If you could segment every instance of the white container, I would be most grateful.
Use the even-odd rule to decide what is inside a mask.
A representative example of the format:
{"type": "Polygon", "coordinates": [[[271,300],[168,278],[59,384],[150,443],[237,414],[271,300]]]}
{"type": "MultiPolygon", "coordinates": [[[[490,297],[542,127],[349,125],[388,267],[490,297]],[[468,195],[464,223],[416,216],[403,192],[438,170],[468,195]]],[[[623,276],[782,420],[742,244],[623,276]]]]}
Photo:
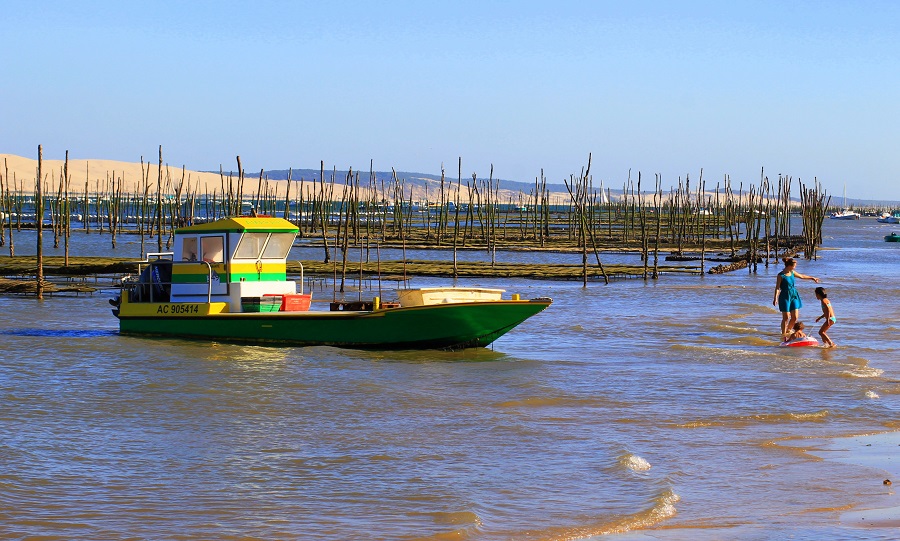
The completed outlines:
{"type": "Polygon", "coordinates": [[[404,307],[442,304],[499,301],[504,290],[500,289],[456,287],[433,287],[429,288],[402,289],[398,291],[400,305],[404,307]]]}

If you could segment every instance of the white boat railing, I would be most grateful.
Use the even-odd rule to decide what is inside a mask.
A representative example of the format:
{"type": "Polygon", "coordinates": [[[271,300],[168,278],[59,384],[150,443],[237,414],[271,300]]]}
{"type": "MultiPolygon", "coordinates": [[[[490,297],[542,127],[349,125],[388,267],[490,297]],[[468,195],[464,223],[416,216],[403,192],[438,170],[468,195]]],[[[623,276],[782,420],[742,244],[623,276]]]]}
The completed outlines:
{"type": "MultiPolygon", "coordinates": [[[[211,303],[211,294],[213,270],[210,262],[206,261],[174,261],[174,252],[148,252],[144,260],[137,262],[138,266],[138,270],[136,280],[129,280],[123,279],[122,283],[123,287],[130,287],[138,285],[142,285],[140,281],[141,269],[141,265],[146,264],[150,265],[154,262],[166,259],[165,255],[170,259],[173,266],[177,264],[185,264],[194,265],[200,263],[207,265],[207,303],[211,303]],[[152,261],[151,257],[156,257],[152,261]]],[[[170,289],[174,282],[170,281],[166,282],[160,281],[154,283],[154,279],[151,272],[149,287],[149,302],[154,302],[154,285],[164,286],[168,285],[170,289]]]]}
{"type": "Polygon", "coordinates": [[[299,264],[300,268],[300,289],[299,294],[303,294],[304,269],[302,262],[298,260],[297,263],[299,264]]]}
{"type": "Polygon", "coordinates": [[[213,271],[210,262],[204,260],[202,263],[206,264],[208,268],[207,285],[207,303],[211,303],[211,297],[212,275],[213,271]]]}

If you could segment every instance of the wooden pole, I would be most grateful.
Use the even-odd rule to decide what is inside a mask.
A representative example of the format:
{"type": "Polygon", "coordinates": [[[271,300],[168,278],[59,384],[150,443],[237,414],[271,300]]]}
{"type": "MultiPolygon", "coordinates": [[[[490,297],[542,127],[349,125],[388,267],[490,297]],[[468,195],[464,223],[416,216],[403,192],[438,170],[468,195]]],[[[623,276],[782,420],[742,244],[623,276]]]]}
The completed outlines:
{"type": "Polygon", "coordinates": [[[327,228],[329,217],[325,207],[324,160],[320,161],[320,177],[321,199],[320,213],[321,217],[323,247],[325,256],[323,262],[327,264],[330,260],[330,256],[327,235],[327,228]]]}
{"type": "Polygon", "coordinates": [[[459,231],[460,192],[461,186],[461,157],[458,158],[458,179],[456,192],[455,205],[454,233],[453,236],[453,276],[455,280],[458,276],[457,251],[457,247],[459,231]]]}
{"type": "Polygon", "coordinates": [[[158,179],[157,188],[156,213],[157,235],[157,244],[158,252],[162,252],[163,247],[162,232],[163,227],[161,190],[162,182],[162,166],[163,162],[162,155],[162,146],[159,145],[158,179]]]}
{"type": "Polygon", "coordinates": [[[656,174],[656,183],[654,197],[656,212],[657,224],[654,250],[653,279],[658,279],[659,275],[658,264],[661,232],[662,220],[662,195],[661,174],[656,174]]]}
{"type": "Polygon", "coordinates": [[[69,192],[68,157],[69,153],[67,149],[65,154],[64,175],[64,190],[63,211],[64,259],[64,266],[68,268],[69,262],[69,247],[70,225],[69,192]]]}
{"type": "MultiPolygon", "coordinates": [[[[701,260],[701,274],[705,273],[706,240],[706,226],[709,209],[707,204],[703,209],[702,214],[698,213],[698,220],[702,224],[700,228],[701,260]]],[[[703,194],[705,190],[705,182],[702,177],[703,173],[701,168],[698,190],[700,194],[703,194]]]]}
{"type": "Polygon", "coordinates": [[[43,207],[42,176],[42,146],[38,145],[38,159],[36,185],[35,212],[36,242],[37,273],[36,280],[36,289],[38,299],[43,299],[43,239],[42,235],[43,207]]]}

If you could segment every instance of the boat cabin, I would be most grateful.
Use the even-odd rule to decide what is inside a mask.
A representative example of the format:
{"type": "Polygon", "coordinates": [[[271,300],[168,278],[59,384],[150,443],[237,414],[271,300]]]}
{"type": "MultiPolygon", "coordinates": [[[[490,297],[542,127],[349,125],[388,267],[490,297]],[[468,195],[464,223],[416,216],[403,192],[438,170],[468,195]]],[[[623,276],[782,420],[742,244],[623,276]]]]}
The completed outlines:
{"type": "Polygon", "coordinates": [[[283,297],[297,294],[297,284],[286,277],[286,261],[299,228],[286,220],[270,217],[243,217],[224,218],[210,223],[180,228],[175,231],[173,252],[148,254],[148,266],[142,273],[137,287],[130,288],[129,302],[210,303],[227,303],[226,312],[248,311],[248,306],[257,305],[250,311],[258,311],[259,302],[266,297],[278,297],[279,304],[283,297]]]}

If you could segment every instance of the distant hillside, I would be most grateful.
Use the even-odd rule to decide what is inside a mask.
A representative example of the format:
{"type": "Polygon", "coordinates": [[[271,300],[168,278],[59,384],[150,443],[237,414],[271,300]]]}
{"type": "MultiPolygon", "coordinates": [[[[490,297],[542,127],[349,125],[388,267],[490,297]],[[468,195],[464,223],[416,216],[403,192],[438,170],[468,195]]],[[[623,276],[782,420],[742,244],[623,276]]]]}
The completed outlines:
{"type": "MultiPolygon", "coordinates": [[[[411,172],[403,172],[397,171],[397,178],[412,186],[423,187],[428,186],[429,191],[434,187],[439,187],[441,175],[411,172]]],[[[500,179],[493,179],[500,182],[500,189],[528,194],[534,190],[534,183],[500,179]]],[[[291,176],[292,180],[318,180],[320,175],[320,169],[291,169],[291,176]]],[[[325,176],[326,180],[330,179],[333,174],[339,183],[343,183],[349,174],[347,170],[335,170],[325,169],[325,176]]],[[[289,170],[273,170],[263,172],[269,180],[287,180],[289,170]]],[[[386,184],[394,177],[391,172],[376,171],[374,174],[377,185],[386,184]]],[[[548,183],[547,187],[552,192],[566,192],[565,184],[552,184],[548,183]]],[[[368,183],[369,171],[354,171],[354,176],[358,173],[361,183],[368,183]]],[[[458,179],[455,175],[451,178],[448,174],[445,178],[445,184],[451,183],[456,184],[458,179]]],[[[463,176],[462,181],[463,187],[472,181],[471,176],[463,176]]],[[[245,171],[246,178],[251,178],[251,173],[245,171]]]]}
{"type": "MultiPolygon", "coordinates": [[[[438,193],[440,186],[440,175],[412,172],[398,172],[396,176],[408,186],[416,188],[417,193],[424,192],[427,187],[429,196],[438,193]]],[[[521,193],[527,196],[533,193],[535,187],[534,183],[501,179],[494,179],[499,181],[499,189],[509,194],[521,193]]],[[[854,207],[879,208],[900,208],[900,202],[857,199],[847,198],[847,205],[854,207]]],[[[318,180],[321,172],[317,169],[293,169],[290,176],[294,181],[305,180],[318,180]]],[[[333,173],[338,183],[343,184],[348,174],[347,170],[333,170],[325,169],[325,178],[329,181],[333,173]]],[[[287,180],[289,170],[280,170],[264,171],[264,176],[270,180],[287,180]]],[[[383,183],[386,187],[393,177],[391,172],[378,171],[374,173],[379,188],[383,183]]],[[[561,183],[547,183],[547,189],[552,193],[568,196],[566,186],[561,183]]],[[[369,171],[354,171],[354,175],[358,174],[362,185],[368,184],[369,171]]],[[[621,186],[617,189],[611,186],[609,191],[614,201],[622,196],[623,190],[621,186]]],[[[832,206],[841,206],[843,198],[830,193],[832,206]]],[[[447,175],[444,183],[456,185],[457,177],[447,175]]],[[[461,178],[464,189],[467,181],[471,183],[471,176],[461,178]]],[[[644,195],[652,196],[652,192],[645,191],[644,195]]],[[[247,178],[254,176],[245,171],[247,178]]],[[[599,181],[594,187],[600,189],[599,181]]],[[[800,201],[795,195],[792,200],[800,201]]],[[[668,194],[669,188],[663,190],[668,194]]],[[[607,186],[603,185],[606,193],[607,186]]],[[[713,193],[709,189],[706,193],[713,193]]]]}

